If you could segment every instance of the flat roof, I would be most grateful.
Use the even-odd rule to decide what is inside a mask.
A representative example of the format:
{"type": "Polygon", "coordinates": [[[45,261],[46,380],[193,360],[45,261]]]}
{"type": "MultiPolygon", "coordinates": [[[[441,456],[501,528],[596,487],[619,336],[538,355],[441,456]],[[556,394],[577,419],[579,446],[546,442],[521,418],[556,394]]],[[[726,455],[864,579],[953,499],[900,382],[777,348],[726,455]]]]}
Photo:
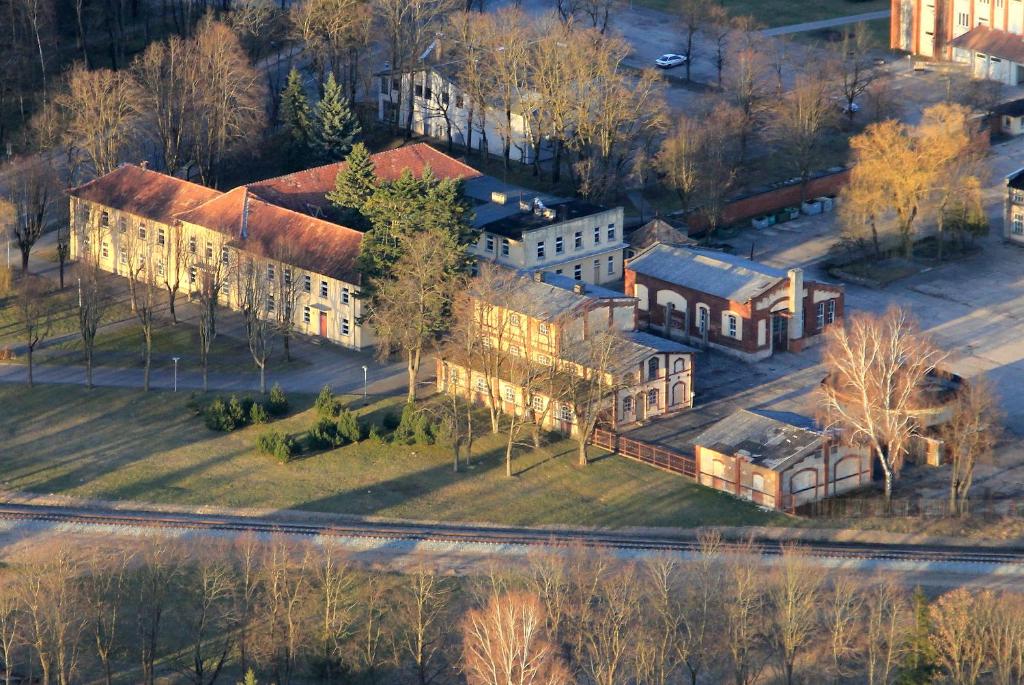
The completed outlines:
{"type": "Polygon", "coordinates": [[[626,262],[626,269],[647,276],[740,303],[747,302],[774,287],[789,276],[785,271],[726,253],[658,243],[626,262]]]}

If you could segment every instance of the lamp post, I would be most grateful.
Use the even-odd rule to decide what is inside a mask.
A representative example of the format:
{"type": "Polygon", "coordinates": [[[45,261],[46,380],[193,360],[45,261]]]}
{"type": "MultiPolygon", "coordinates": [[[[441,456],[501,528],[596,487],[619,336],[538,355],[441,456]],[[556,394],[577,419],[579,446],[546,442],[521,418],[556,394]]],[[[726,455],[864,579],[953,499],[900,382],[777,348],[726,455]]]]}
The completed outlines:
{"type": "Polygon", "coordinates": [[[174,366],[173,387],[173,392],[177,393],[178,366],[178,362],[179,364],[180,357],[173,357],[174,366]]]}
{"type": "Polygon", "coordinates": [[[367,400],[367,376],[368,368],[365,364],[362,367],[364,377],[363,390],[363,403],[365,407],[367,400]]]}

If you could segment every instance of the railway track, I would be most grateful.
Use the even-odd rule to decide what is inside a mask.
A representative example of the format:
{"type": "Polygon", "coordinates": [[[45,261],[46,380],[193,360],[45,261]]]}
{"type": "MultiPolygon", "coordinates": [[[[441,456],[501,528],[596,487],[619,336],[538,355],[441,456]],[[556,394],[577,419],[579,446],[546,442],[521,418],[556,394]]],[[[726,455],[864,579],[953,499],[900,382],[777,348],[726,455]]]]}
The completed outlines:
{"type": "MultiPolygon", "coordinates": [[[[302,522],[213,514],[179,513],[137,509],[128,510],[24,504],[0,504],[0,521],[159,529],[172,529],[192,532],[278,534],[303,538],[343,538],[375,542],[433,543],[503,547],[584,547],[643,553],[665,552],[695,554],[700,552],[700,543],[695,534],[670,535],[621,533],[612,531],[554,530],[449,524],[391,523],[360,521],[341,523],[302,522]]],[[[836,541],[795,541],[812,556],[832,560],[958,564],[973,564],[1010,567],[1016,572],[1024,573],[1024,547],[993,548],[974,548],[955,546],[894,544],[836,541]]],[[[754,550],[770,557],[780,555],[783,542],[767,538],[754,538],[754,550]]],[[[723,546],[727,552],[745,549],[744,540],[724,539],[723,546]]]]}

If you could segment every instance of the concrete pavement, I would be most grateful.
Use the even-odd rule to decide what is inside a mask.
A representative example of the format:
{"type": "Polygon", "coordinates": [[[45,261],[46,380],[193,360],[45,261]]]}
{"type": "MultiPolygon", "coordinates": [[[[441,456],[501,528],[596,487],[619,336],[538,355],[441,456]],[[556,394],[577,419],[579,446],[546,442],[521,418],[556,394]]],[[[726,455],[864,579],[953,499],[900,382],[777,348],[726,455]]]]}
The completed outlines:
{"type": "Polygon", "coordinates": [[[883,10],[873,12],[802,23],[765,29],[760,32],[764,36],[776,36],[793,34],[849,25],[858,23],[887,18],[891,16],[891,10],[883,10]]]}

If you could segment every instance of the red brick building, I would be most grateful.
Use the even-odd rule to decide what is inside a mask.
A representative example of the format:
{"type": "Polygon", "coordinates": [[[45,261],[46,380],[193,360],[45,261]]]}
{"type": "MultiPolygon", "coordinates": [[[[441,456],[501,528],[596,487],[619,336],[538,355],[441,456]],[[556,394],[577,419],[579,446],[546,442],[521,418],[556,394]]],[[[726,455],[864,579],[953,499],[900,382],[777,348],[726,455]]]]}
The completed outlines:
{"type": "Polygon", "coordinates": [[[805,280],[801,269],[782,270],[720,252],[657,243],[628,261],[625,270],[625,293],[637,298],[641,327],[665,337],[715,348],[751,361],[765,358],[779,351],[798,351],[819,339],[829,326],[842,320],[845,295],[841,286],[805,280]]]}

